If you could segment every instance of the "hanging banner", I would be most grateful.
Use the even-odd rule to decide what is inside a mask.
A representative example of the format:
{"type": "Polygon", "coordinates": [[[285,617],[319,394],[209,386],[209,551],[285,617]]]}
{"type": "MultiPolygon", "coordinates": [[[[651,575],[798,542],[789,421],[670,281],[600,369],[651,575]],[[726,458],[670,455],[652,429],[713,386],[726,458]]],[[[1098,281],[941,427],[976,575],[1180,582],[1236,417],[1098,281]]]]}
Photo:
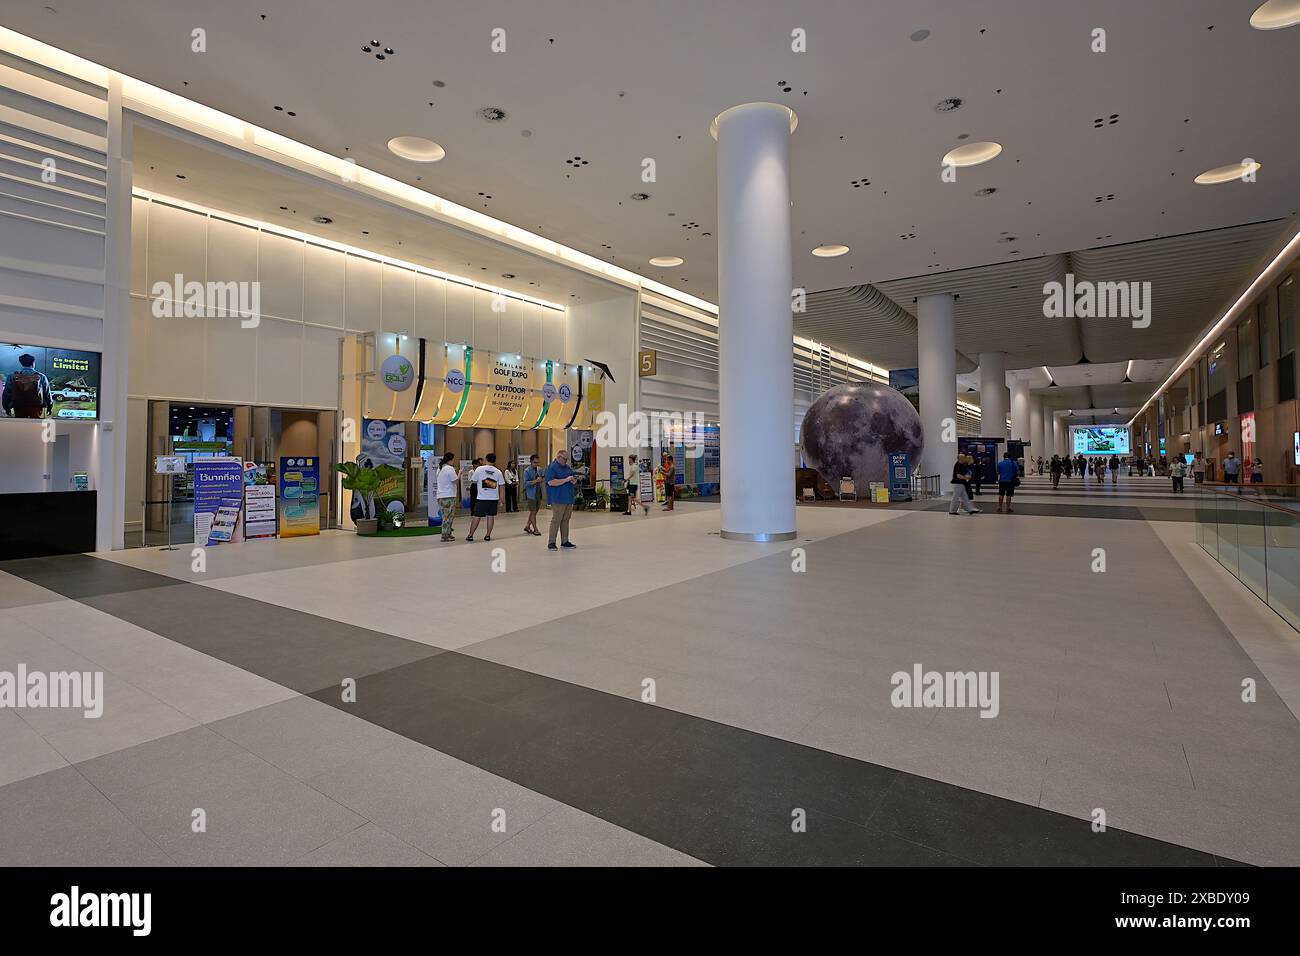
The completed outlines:
{"type": "Polygon", "coordinates": [[[280,457],[279,462],[280,521],[280,536],[284,538],[319,535],[319,475],[320,459],[313,457],[280,457]]]}
{"type": "Polygon", "coordinates": [[[202,547],[241,539],[238,520],[242,509],[244,485],[243,462],[238,459],[224,458],[197,459],[194,463],[194,542],[202,547]]]}

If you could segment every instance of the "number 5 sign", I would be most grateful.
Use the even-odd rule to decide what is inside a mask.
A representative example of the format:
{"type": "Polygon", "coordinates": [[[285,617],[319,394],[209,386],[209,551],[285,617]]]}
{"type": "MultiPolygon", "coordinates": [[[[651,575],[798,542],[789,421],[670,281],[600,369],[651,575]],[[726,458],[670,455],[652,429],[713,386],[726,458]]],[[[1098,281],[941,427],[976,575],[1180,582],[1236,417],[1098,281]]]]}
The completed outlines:
{"type": "Polygon", "coordinates": [[[638,352],[638,363],[639,377],[651,377],[657,375],[657,351],[653,350],[643,350],[638,352]]]}

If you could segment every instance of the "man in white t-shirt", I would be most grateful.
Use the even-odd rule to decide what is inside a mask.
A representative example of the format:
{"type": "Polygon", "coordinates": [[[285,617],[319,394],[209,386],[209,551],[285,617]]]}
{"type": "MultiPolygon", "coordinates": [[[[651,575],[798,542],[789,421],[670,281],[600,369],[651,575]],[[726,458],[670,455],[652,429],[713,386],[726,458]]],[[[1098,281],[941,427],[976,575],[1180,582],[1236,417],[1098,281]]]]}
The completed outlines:
{"type": "Polygon", "coordinates": [[[455,541],[453,534],[453,522],[456,505],[459,497],[459,472],[451,464],[455,455],[449,452],[444,454],[439,465],[428,471],[429,485],[429,497],[431,501],[436,500],[442,517],[441,532],[441,541],[455,541]]]}
{"type": "Polygon", "coordinates": [[[473,471],[471,479],[477,490],[470,531],[465,541],[472,542],[481,519],[487,518],[485,541],[490,541],[495,519],[498,509],[502,487],[505,479],[501,471],[495,467],[496,458],[495,453],[487,454],[484,464],[473,471]]]}

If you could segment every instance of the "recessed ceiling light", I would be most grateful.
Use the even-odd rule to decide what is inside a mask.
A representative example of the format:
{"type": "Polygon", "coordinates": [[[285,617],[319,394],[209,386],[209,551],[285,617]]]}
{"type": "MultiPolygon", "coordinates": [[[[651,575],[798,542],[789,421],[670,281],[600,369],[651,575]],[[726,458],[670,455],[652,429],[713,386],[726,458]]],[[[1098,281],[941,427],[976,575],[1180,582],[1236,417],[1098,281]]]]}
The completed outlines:
{"type": "Polygon", "coordinates": [[[649,264],[660,267],[674,267],[683,264],[684,259],[677,256],[658,256],[650,259],[649,264]]]}
{"type": "Polygon", "coordinates": [[[1265,0],[1250,17],[1250,25],[1254,28],[1260,30],[1277,30],[1300,24],[1300,0],[1265,0]]]}
{"type": "Polygon", "coordinates": [[[313,217],[312,221],[318,224],[326,225],[333,223],[333,219],[329,216],[319,216],[313,217]]]}
{"type": "Polygon", "coordinates": [[[847,245],[837,244],[826,244],[816,247],[811,251],[814,256],[825,258],[831,258],[841,256],[848,253],[850,249],[847,245]]]}
{"type": "Polygon", "coordinates": [[[1262,167],[1260,163],[1250,160],[1223,166],[1205,171],[1195,178],[1196,184],[1219,184],[1241,179],[1246,175],[1254,173],[1262,167]]]}
{"type": "Polygon", "coordinates": [[[910,39],[914,42],[920,42],[926,39],[930,36],[930,31],[927,29],[919,29],[910,34],[910,39]]]}
{"type": "Polygon", "coordinates": [[[446,155],[444,148],[432,141],[421,137],[413,136],[399,136],[389,140],[388,145],[389,150],[399,157],[415,162],[429,163],[441,161],[446,155]]]}
{"type": "Polygon", "coordinates": [[[974,142],[953,149],[944,155],[941,163],[946,166],[965,167],[978,165],[989,161],[998,156],[1002,151],[1002,146],[994,142],[974,142]]]}
{"type": "Polygon", "coordinates": [[[636,193],[632,193],[630,198],[635,201],[644,201],[648,200],[651,196],[647,193],[640,192],[636,193]]]}

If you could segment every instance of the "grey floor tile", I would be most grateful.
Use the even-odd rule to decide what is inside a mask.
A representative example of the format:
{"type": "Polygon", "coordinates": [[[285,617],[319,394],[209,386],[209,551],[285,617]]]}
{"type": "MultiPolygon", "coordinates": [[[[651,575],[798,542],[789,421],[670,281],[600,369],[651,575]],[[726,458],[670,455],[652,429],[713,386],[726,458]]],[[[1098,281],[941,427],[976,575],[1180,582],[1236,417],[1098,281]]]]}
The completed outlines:
{"type": "Polygon", "coordinates": [[[700,861],[571,807],[561,806],[476,860],[472,865],[523,867],[550,866],[614,867],[647,866],[656,867],[705,865],[700,861]]]}
{"type": "Polygon", "coordinates": [[[0,866],[163,866],[172,862],[161,848],[71,766],[0,787],[0,866]]]}
{"type": "Polygon", "coordinates": [[[299,858],[288,865],[318,867],[438,867],[442,864],[372,823],[366,823],[299,858]]]}
{"type": "Polygon", "coordinates": [[[304,779],[336,768],[351,760],[391,745],[402,739],[398,735],[311,698],[300,696],[212,723],[210,729],[299,779],[304,779]]]}
{"type": "Polygon", "coordinates": [[[127,792],[113,798],[122,813],[166,850],[177,862],[189,865],[249,866],[286,864],[362,825],[365,819],[255,756],[241,753],[127,792]],[[206,814],[206,831],[194,832],[195,810],[206,814]]]}

